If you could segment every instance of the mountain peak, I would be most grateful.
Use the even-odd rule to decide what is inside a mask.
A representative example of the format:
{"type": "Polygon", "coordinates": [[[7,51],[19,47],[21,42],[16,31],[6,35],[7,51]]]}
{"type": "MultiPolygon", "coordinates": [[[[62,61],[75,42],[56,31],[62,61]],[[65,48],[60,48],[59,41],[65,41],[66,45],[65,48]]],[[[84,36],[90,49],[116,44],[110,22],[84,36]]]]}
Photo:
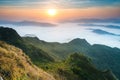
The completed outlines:
{"type": "Polygon", "coordinates": [[[71,41],[87,41],[84,39],[76,38],[71,41]]]}
{"type": "Polygon", "coordinates": [[[38,37],[36,35],[32,34],[25,34],[24,37],[38,37]]]}
{"type": "Polygon", "coordinates": [[[90,46],[90,44],[84,39],[83,39],[78,38],[74,39],[68,43],[73,44],[74,44],[77,45],[75,44],[79,45],[90,46]]]}
{"type": "Polygon", "coordinates": [[[14,41],[13,42],[18,40],[22,40],[22,39],[19,35],[14,29],[5,27],[0,27],[0,40],[6,41],[6,42],[10,41],[14,41]]]}

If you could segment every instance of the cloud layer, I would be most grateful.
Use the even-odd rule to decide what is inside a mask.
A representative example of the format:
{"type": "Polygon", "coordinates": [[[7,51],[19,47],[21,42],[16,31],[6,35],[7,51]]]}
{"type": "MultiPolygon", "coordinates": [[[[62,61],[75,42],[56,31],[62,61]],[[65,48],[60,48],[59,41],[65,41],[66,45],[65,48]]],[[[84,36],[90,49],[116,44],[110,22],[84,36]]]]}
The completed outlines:
{"type": "Polygon", "coordinates": [[[38,26],[40,27],[36,26],[28,26],[24,25],[20,26],[4,24],[3,26],[10,26],[10,27],[15,29],[21,36],[23,36],[27,34],[31,34],[36,35],[39,39],[44,40],[50,42],[60,42],[62,43],[71,41],[73,39],[78,38],[82,38],[86,39],[89,43],[94,44],[102,44],[113,47],[117,47],[120,48],[120,29],[118,29],[114,28],[117,24],[119,28],[120,24],[112,23],[96,23],[96,25],[101,25],[101,26],[84,25],[78,25],[78,23],[59,23],[61,24],[57,24],[56,27],[50,27],[38,26]],[[113,25],[113,27],[113,28],[103,27],[108,25],[113,25]],[[102,27],[102,24],[103,25],[105,26],[102,27]]]}
{"type": "Polygon", "coordinates": [[[80,8],[93,7],[108,6],[119,6],[120,2],[120,0],[0,0],[0,6],[5,6],[20,7],[32,7],[30,6],[35,7],[40,6],[41,7],[51,5],[56,7],[65,8],[80,8]]]}
{"type": "Polygon", "coordinates": [[[6,21],[0,20],[0,24],[4,24],[18,26],[36,26],[40,27],[38,26],[47,27],[53,27],[57,25],[55,24],[46,22],[42,22],[30,21],[18,21],[20,22],[12,21],[6,21]]]}
{"type": "Polygon", "coordinates": [[[116,36],[120,36],[119,34],[115,34],[101,29],[89,29],[93,31],[91,32],[101,35],[109,35],[116,36]]]}

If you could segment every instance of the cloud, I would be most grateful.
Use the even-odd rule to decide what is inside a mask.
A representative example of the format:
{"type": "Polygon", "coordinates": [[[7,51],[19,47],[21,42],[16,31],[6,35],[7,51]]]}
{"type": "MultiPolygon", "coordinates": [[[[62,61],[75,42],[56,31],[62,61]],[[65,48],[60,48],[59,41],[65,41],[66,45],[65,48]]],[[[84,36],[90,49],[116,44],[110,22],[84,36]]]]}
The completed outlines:
{"type": "Polygon", "coordinates": [[[120,0],[0,0],[0,6],[15,6],[13,7],[18,6],[22,6],[20,7],[25,6],[29,6],[30,8],[32,4],[33,7],[33,5],[36,6],[40,5],[39,6],[41,5],[41,7],[44,6],[49,5],[53,5],[57,7],[68,8],[81,8],[92,7],[96,6],[94,7],[99,6],[97,7],[102,6],[119,6],[120,2],[120,0]]]}
{"type": "MultiPolygon", "coordinates": [[[[95,18],[97,19],[93,18],[84,18],[82,19],[74,19],[64,20],[60,22],[62,23],[85,23],[85,25],[96,25],[94,24],[89,24],[92,23],[120,23],[120,18],[115,18],[111,19],[113,18],[101,19],[99,19],[95,18]]],[[[82,24],[78,24],[80,25],[82,24]]]]}
{"type": "Polygon", "coordinates": [[[101,35],[109,35],[116,36],[120,36],[119,34],[115,34],[110,32],[105,31],[101,29],[88,29],[93,31],[91,32],[101,35]]]}
{"type": "Polygon", "coordinates": [[[115,29],[120,29],[120,26],[112,25],[106,25],[108,26],[103,26],[103,27],[115,29]]]}
{"type": "Polygon", "coordinates": [[[120,26],[114,25],[109,25],[99,24],[89,23],[86,23],[82,24],[77,24],[81,26],[88,27],[88,26],[91,27],[101,27],[113,29],[120,29],[120,26]]]}
{"type": "Polygon", "coordinates": [[[0,24],[5,24],[19,26],[34,26],[47,27],[52,27],[57,25],[55,24],[45,22],[41,22],[29,21],[22,21],[18,22],[10,21],[0,21],[0,24]]]}
{"type": "Polygon", "coordinates": [[[47,4],[49,2],[46,0],[0,0],[0,7],[9,7],[7,6],[12,7],[16,7],[25,8],[29,8],[27,7],[31,8],[34,7],[32,8],[40,6],[39,8],[47,4]]]}
{"type": "Polygon", "coordinates": [[[84,8],[89,7],[94,7],[107,6],[118,6],[120,4],[120,0],[70,0],[70,2],[72,5],[72,7],[76,7],[80,8],[80,7],[84,8]]]}

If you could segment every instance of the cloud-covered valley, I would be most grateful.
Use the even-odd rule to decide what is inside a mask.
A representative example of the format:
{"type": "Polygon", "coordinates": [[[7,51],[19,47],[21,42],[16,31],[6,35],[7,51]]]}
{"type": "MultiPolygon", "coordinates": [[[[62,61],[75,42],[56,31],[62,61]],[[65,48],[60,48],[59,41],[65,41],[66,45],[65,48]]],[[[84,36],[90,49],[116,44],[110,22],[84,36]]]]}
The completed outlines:
{"type": "Polygon", "coordinates": [[[7,26],[15,29],[21,36],[26,36],[24,35],[29,34],[36,35],[39,39],[44,40],[50,42],[58,42],[63,43],[71,41],[72,39],[79,38],[83,38],[87,40],[90,44],[102,44],[113,47],[117,47],[120,48],[120,31],[119,27],[120,29],[120,24],[114,23],[91,23],[87,24],[87,23],[82,24],[78,23],[58,23],[57,25],[49,27],[46,27],[42,25],[31,25],[33,26],[27,25],[13,25],[5,24],[1,24],[1,26],[7,26]]]}

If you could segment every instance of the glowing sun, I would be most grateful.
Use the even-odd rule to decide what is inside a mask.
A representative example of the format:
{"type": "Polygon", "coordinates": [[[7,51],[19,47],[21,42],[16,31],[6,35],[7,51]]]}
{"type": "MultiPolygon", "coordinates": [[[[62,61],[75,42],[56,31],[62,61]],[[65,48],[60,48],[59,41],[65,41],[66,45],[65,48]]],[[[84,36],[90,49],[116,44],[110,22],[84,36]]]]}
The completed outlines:
{"type": "Polygon", "coordinates": [[[57,10],[55,9],[48,9],[47,13],[49,14],[47,15],[54,16],[57,14],[57,10]]]}

